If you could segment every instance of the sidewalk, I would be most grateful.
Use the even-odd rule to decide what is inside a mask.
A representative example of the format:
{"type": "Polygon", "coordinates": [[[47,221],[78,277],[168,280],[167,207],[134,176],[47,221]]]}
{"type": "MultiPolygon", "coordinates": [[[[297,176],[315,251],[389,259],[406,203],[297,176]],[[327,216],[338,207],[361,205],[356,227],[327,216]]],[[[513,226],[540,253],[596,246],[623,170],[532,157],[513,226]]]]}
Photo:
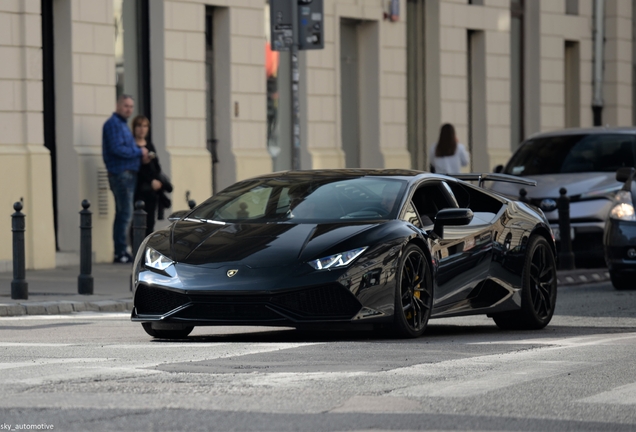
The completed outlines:
{"type": "MultiPolygon", "coordinates": [[[[63,314],[86,311],[113,312],[120,311],[131,311],[133,304],[130,289],[130,279],[132,266],[119,264],[93,264],[92,275],[94,279],[94,295],[83,295],[77,294],[77,278],[79,274],[79,266],[62,267],[50,270],[26,271],[26,280],[28,284],[29,300],[11,300],[11,283],[13,276],[11,272],[0,273],[0,316],[41,315],[63,314]]],[[[566,271],[559,271],[557,278],[559,287],[609,281],[609,275],[606,268],[597,269],[581,269],[566,271]]]]}
{"type": "Polygon", "coordinates": [[[79,266],[61,267],[49,270],[26,270],[26,280],[28,284],[28,300],[11,300],[11,283],[13,276],[11,272],[0,273],[0,317],[6,316],[60,314],[76,312],[89,311],[111,312],[132,310],[132,294],[130,290],[130,282],[132,265],[118,264],[92,264],[92,274],[94,281],[93,295],[78,295],[77,281],[79,273],[79,266]]]}

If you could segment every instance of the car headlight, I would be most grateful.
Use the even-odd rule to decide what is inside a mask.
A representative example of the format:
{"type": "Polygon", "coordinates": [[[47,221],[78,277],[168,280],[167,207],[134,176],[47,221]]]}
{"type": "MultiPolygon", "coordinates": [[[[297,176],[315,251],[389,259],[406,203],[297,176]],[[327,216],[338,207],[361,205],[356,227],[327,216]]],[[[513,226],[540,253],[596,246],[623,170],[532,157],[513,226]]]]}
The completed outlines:
{"type": "Polygon", "coordinates": [[[171,265],[172,265],[174,261],[160,253],[151,247],[147,247],[145,253],[145,259],[144,263],[146,267],[155,269],[163,271],[171,265]]]}
{"type": "Polygon", "coordinates": [[[329,256],[311,261],[308,262],[314,269],[318,270],[342,267],[347,266],[367,249],[367,247],[363,247],[355,249],[349,251],[329,256]]]}
{"type": "Polygon", "coordinates": [[[632,200],[631,193],[627,191],[620,191],[616,194],[616,198],[618,202],[611,210],[609,214],[610,218],[627,221],[636,221],[636,215],[633,204],[632,200]]]}
{"type": "Polygon", "coordinates": [[[636,216],[633,204],[625,203],[621,203],[616,205],[611,209],[610,214],[610,218],[628,221],[636,221],[636,216]]]}

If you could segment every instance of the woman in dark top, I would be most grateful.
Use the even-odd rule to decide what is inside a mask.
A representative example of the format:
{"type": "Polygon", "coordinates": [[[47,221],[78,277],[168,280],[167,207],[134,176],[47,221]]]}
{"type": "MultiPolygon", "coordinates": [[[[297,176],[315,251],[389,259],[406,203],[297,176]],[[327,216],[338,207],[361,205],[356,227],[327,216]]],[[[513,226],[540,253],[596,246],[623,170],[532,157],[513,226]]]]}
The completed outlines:
{"type": "Polygon", "coordinates": [[[154,227],[159,194],[163,186],[160,180],[161,169],[154,146],[151,142],[146,140],[149,131],[150,123],[147,117],[139,115],[133,119],[132,126],[133,136],[138,146],[147,148],[148,152],[147,156],[143,158],[138,173],[134,201],[140,200],[144,201],[147,214],[146,227],[146,236],[154,231],[154,227]]]}

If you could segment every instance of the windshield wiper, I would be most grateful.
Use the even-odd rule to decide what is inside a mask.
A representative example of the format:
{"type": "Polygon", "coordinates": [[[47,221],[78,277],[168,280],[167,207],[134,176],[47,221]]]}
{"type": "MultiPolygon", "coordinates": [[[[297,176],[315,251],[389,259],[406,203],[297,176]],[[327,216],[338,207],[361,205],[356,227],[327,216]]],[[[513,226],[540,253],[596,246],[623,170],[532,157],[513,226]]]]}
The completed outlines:
{"type": "Polygon", "coordinates": [[[196,218],[188,218],[190,217],[183,219],[186,221],[200,222],[216,224],[221,225],[225,225],[226,223],[227,222],[218,221],[210,219],[196,218]]]}

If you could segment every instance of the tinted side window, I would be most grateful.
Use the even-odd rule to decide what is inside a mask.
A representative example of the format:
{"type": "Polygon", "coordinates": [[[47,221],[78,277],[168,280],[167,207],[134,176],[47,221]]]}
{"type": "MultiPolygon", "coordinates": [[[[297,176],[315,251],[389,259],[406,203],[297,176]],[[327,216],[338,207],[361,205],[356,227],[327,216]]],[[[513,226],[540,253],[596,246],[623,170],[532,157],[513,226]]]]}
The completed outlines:
{"type": "Polygon", "coordinates": [[[519,176],[530,175],[565,173],[594,172],[615,172],[618,168],[634,166],[635,162],[635,155],[636,139],[633,135],[623,134],[580,134],[538,138],[525,142],[513,156],[505,169],[505,173],[519,176]]]}
{"type": "Polygon", "coordinates": [[[458,205],[452,193],[448,190],[448,186],[442,182],[438,181],[425,181],[416,191],[413,196],[413,203],[417,211],[424,221],[425,217],[434,220],[438,211],[447,208],[457,208],[458,205]]]}
{"type": "Polygon", "coordinates": [[[409,202],[406,206],[402,216],[401,219],[412,224],[413,225],[419,228],[423,227],[422,226],[419,219],[412,202],[409,202]]]}
{"type": "Polygon", "coordinates": [[[474,212],[486,212],[495,214],[498,213],[502,206],[502,202],[483,192],[480,188],[467,184],[459,182],[449,182],[449,185],[460,202],[460,207],[465,208],[469,208],[474,212]]]}

